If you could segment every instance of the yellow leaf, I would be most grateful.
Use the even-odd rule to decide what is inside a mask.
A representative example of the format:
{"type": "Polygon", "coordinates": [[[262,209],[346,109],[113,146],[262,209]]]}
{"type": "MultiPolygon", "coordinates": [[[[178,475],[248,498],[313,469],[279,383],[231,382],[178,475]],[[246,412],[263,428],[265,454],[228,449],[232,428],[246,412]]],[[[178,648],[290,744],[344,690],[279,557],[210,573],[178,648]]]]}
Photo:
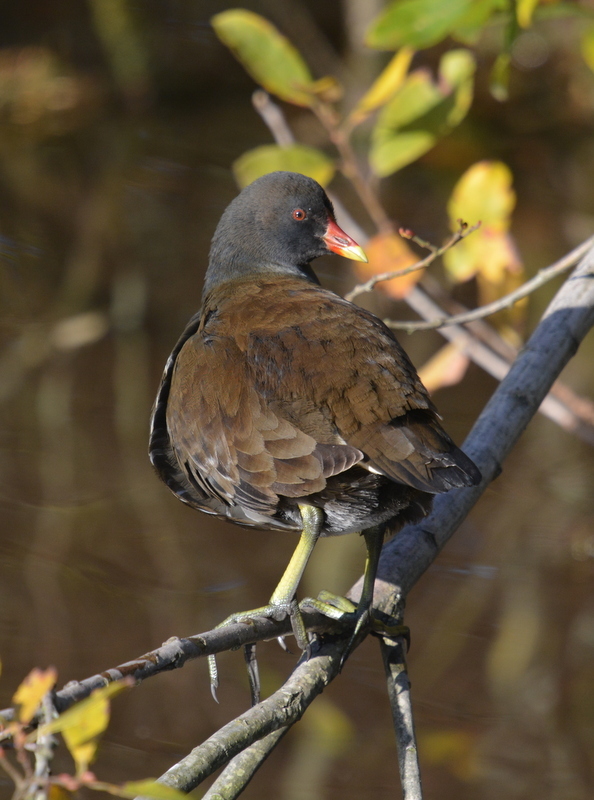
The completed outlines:
{"type": "Polygon", "coordinates": [[[528,28],[531,24],[534,11],[540,0],[516,0],[516,14],[519,25],[524,28],[528,28]]]}
{"type": "Polygon", "coordinates": [[[267,20],[254,12],[243,9],[229,9],[213,16],[211,22],[218,37],[233,53],[253,79],[268,91],[289,102],[307,107],[312,104],[316,85],[308,68],[297,49],[267,20]]]}
{"type": "Polygon", "coordinates": [[[581,52],[584,59],[589,68],[594,71],[594,26],[590,26],[584,33],[581,40],[581,52]]]}
{"type": "Polygon", "coordinates": [[[409,68],[414,52],[412,48],[405,46],[397,52],[366,93],[361,99],[351,114],[351,124],[358,124],[372,112],[389,101],[403,83],[409,68]]]}
{"type": "Polygon", "coordinates": [[[335,173],[335,166],[333,161],[320,151],[305,145],[297,144],[289,146],[267,145],[256,148],[245,153],[233,163],[232,168],[239,186],[243,188],[261,176],[270,172],[281,170],[299,172],[313,178],[323,186],[328,185],[335,173]]]}
{"type": "Polygon", "coordinates": [[[465,374],[470,362],[469,358],[465,355],[455,343],[449,343],[444,346],[430,359],[423,366],[419,371],[419,376],[430,394],[443,387],[455,385],[461,381],[465,374]]]}
{"type": "Polygon", "coordinates": [[[119,693],[130,686],[130,680],[114,682],[94,691],[89,697],[76,704],[66,711],[57,719],[45,725],[41,726],[37,732],[37,737],[51,733],[61,732],[68,748],[77,766],[77,774],[84,772],[92,761],[95,755],[98,737],[105,731],[109,722],[110,710],[109,698],[119,693]]]}
{"type": "MultiPolygon", "coordinates": [[[[357,263],[354,269],[357,276],[361,281],[366,281],[378,274],[404,269],[415,264],[419,260],[409,247],[405,240],[395,234],[379,234],[371,239],[366,246],[366,254],[368,258],[368,263],[357,263]]],[[[400,277],[378,283],[377,288],[396,299],[404,298],[423,275],[421,269],[400,277]]]]}
{"type": "MultiPolygon", "coordinates": [[[[510,223],[510,217],[516,202],[515,194],[512,188],[512,172],[504,163],[495,161],[481,161],[470,167],[459,180],[454,189],[448,205],[448,211],[453,228],[457,229],[457,220],[461,218],[473,225],[479,219],[484,227],[494,226],[502,230],[507,230],[510,223]]],[[[467,241],[473,238],[473,234],[467,241]]]]}
{"type": "Polygon", "coordinates": [[[472,225],[481,220],[481,227],[444,254],[444,264],[451,278],[459,282],[466,280],[481,272],[492,281],[497,280],[507,271],[517,271],[521,265],[508,233],[513,208],[516,200],[512,185],[512,173],[503,162],[481,161],[470,167],[455,186],[448,204],[448,212],[452,229],[457,229],[460,218],[472,225]]]}
{"type": "Polygon", "coordinates": [[[44,671],[36,668],[32,670],[18,688],[13,697],[13,701],[15,705],[19,706],[18,715],[19,720],[25,724],[29,723],[33,717],[43,698],[46,694],[55,685],[57,677],[57,672],[55,668],[51,667],[44,671]]]}

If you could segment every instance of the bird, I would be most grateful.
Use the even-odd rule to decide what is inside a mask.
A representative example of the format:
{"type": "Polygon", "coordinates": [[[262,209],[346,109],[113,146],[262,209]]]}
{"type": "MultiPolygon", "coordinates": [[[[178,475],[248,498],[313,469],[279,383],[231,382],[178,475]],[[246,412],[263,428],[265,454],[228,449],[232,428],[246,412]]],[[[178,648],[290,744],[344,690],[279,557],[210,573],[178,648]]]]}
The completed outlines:
{"type": "MultiPolygon", "coordinates": [[[[158,475],[178,498],[192,508],[245,527],[300,534],[294,555],[267,605],[230,616],[223,624],[260,615],[275,618],[290,615],[293,632],[302,651],[308,648],[308,638],[295,594],[317,538],[358,532],[365,537],[367,556],[362,594],[352,613],[355,633],[369,621],[376,572],[387,525],[392,533],[429,513],[434,495],[481,482],[480,471],[444,430],[435,407],[410,360],[393,333],[377,316],[322,287],[310,264],[315,258],[332,253],[357,261],[367,261],[364,250],[338,226],[333,207],[324,189],[313,179],[298,173],[279,171],[266,174],[245,187],[224,211],[212,239],[200,310],[190,320],[167,361],[151,417],[149,456],[158,475]]],[[[339,617],[348,612],[337,602],[309,601],[329,617],[339,617]]],[[[218,682],[213,666],[210,684],[218,682]]]]}

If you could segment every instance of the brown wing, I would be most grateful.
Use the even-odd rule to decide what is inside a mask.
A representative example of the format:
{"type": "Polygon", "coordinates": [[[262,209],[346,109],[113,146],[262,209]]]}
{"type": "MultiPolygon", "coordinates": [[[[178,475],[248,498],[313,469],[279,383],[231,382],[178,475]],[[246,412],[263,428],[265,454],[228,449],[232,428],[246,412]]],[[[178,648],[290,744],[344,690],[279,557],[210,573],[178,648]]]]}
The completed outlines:
{"type": "Polygon", "coordinates": [[[329,477],[345,471],[357,463],[402,483],[433,493],[470,483],[468,461],[442,430],[429,399],[411,364],[387,328],[378,319],[314,285],[288,279],[240,285],[223,297],[211,297],[201,327],[180,349],[173,372],[167,411],[167,429],[178,461],[199,487],[225,504],[238,504],[255,519],[275,513],[279,495],[296,498],[322,491],[329,477]]]}
{"type": "MultiPolygon", "coordinates": [[[[424,491],[434,493],[477,482],[479,474],[474,465],[455,445],[440,425],[437,414],[412,364],[388,328],[373,315],[314,285],[302,285],[289,293],[284,286],[275,298],[276,318],[285,321],[282,329],[264,319],[253,327],[244,345],[247,363],[251,366],[252,383],[264,397],[277,399],[280,386],[285,397],[305,396],[330,425],[322,429],[326,438],[332,430],[335,439],[364,453],[363,467],[424,491]]],[[[310,434],[320,440],[315,425],[310,434]]],[[[294,422],[303,428],[303,419],[294,422]]]]}
{"type": "Polygon", "coordinates": [[[239,505],[256,520],[262,515],[271,516],[276,510],[279,494],[289,497],[301,497],[323,490],[328,477],[348,468],[363,458],[363,454],[352,447],[320,442],[294,422],[291,417],[313,418],[313,409],[303,408],[301,413],[293,404],[292,413],[284,414],[285,405],[267,402],[250,383],[245,358],[232,339],[217,340],[216,346],[205,346],[203,338],[197,335],[189,339],[179,353],[173,372],[167,412],[167,425],[171,444],[179,462],[204,491],[231,505],[239,505]]]}

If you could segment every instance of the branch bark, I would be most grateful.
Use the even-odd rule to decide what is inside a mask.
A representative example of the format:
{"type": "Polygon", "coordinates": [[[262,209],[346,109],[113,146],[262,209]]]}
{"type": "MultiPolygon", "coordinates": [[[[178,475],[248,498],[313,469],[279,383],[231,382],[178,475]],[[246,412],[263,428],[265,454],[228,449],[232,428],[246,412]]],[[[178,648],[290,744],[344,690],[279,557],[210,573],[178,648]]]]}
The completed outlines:
{"type": "MultiPolygon", "coordinates": [[[[384,547],[375,589],[374,610],[396,617],[408,592],[432,562],[491,481],[500,473],[502,463],[545,397],[550,387],[594,323],[594,247],[586,255],[551,303],[538,327],[485,408],[463,446],[484,473],[480,486],[451,492],[437,497],[432,514],[420,524],[407,527],[384,547]]],[[[312,701],[337,674],[340,656],[345,641],[323,643],[307,662],[302,660],[283,687],[262,703],[234,720],[159,778],[162,783],[187,791],[250,745],[298,720],[312,701]]],[[[355,600],[361,593],[361,579],[348,594],[355,600]]]]}

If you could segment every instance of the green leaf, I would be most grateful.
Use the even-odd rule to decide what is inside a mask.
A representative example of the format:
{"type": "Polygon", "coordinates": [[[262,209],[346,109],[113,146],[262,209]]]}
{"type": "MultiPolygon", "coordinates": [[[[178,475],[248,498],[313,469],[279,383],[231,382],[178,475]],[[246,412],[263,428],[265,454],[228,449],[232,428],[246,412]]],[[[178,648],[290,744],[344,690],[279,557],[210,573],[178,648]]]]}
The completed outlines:
{"type": "Polygon", "coordinates": [[[468,45],[476,44],[483,31],[490,21],[492,16],[497,12],[508,12],[510,4],[509,0],[476,0],[468,11],[457,25],[452,29],[451,34],[456,40],[468,45]]]}
{"type": "Polygon", "coordinates": [[[299,172],[313,178],[323,186],[329,184],[335,172],[335,166],[332,160],[319,150],[300,144],[296,144],[286,147],[281,147],[277,145],[267,145],[256,148],[245,153],[233,163],[232,168],[236,179],[241,189],[265,174],[279,170],[286,171],[299,172]]]}
{"type": "Polygon", "coordinates": [[[464,118],[471,104],[475,63],[471,53],[466,50],[454,50],[445,54],[440,63],[438,83],[434,82],[427,70],[418,70],[409,75],[403,86],[381,112],[373,132],[370,154],[370,162],[375,175],[385,177],[415,160],[432,148],[441,137],[445,135],[464,118]]]}
{"type": "Polygon", "coordinates": [[[244,9],[230,9],[215,15],[211,20],[215,32],[219,38],[233,53],[253,79],[269,92],[282,99],[297,105],[308,106],[312,104],[316,86],[308,67],[295,47],[269,21],[257,14],[244,9]]]}
{"type": "Polygon", "coordinates": [[[498,55],[491,71],[489,88],[493,97],[500,102],[507,101],[509,94],[509,85],[511,58],[508,52],[503,52],[498,55]]]}
{"type": "Polygon", "coordinates": [[[445,38],[462,23],[463,19],[472,9],[477,0],[398,0],[392,3],[376,18],[367,32],[365,41],[368,46],[379,49],[396,49],[406,45],[416,49],[421,49],[432,46],[445,38]]]}

